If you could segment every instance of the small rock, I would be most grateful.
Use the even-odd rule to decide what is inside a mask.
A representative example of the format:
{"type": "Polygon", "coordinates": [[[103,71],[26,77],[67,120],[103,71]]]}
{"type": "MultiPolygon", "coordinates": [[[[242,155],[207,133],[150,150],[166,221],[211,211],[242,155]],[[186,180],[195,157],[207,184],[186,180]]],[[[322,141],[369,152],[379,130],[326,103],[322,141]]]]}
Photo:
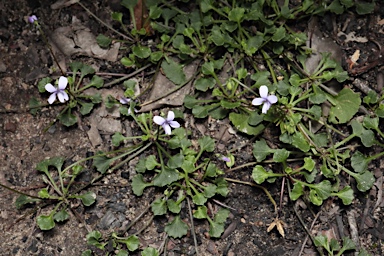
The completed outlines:
{"type": "Polygon", "coordinates": [[[15,133],[15,132],[17,128],[17,124],[13,122],[9,121],[6,121],[4,125],[4,130],[7,131],[14,133],[15,133]]]}

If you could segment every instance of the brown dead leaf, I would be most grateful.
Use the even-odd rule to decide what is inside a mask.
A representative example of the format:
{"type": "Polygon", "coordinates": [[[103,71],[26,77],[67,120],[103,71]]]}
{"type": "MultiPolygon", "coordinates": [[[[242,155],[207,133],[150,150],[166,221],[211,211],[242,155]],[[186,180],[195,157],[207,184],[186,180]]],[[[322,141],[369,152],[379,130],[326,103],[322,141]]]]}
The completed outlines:
{"type": "MultiPolygon", "coordinates": [[[[183,104],[185,95],[189,94],[190,92],[193,81],[192,80],[188,83],[178,90],[170,94],[168,94],[178,87],[172,82],[164,75],[160,72],[158,72],[157,76],[156,76],[152,90],[149,96],[146,100],[141,106],[140,112],[146,112],[155,109],[159,108],[164,105],[176,106],[180,106],[183,104]]],[[[194,75],[198,67],[199,62],[198,60],[191,63],[183,69],[186,76],[187,80],[191,79],[194,75]]]]}
{"type": "Polygon", "coordinates": [[[276,227],[278,231],[283,238],[285,237],[284,226],[286,225],[283,221],[278,219],[277,217],[268,227],[267,230],[267,232],[269,232],[275,228],[276,227]]]}
{"type": "Polygon", "coordinates": [[[55,46],[65,55],[69,57],[75,55],[80,55],[92,57],[102,59],[113,62],[117,60],[118,50],[119,52],[120,43],[114,43],[110,49],[104,49],[100,47],[97,43],[96,38],[90,31],[90,29],[82,25],[80,21],[75,17],[73,17],[71,26],[57,28],[56,30],[51,33],[50,38],[55,46]]]}

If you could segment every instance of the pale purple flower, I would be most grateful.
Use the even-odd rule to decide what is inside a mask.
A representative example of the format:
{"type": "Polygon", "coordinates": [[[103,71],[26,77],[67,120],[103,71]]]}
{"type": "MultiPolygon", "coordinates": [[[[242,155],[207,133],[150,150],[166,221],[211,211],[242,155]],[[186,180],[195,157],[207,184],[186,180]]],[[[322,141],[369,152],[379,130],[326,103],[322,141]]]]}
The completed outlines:
{"type": "Polygon", "coordinates": [[[34,15],[28,17],[28,21],[31,23],[33,23],[38,20],[36,16],[34,15]]]}
{"type": "Polygon", "coordinates": [[[275,95],[268,95],[268,87],[264,85],[262,85],[259,89],[259,93],[261,97],[253,99],[252,104],[257,106],[263,104],[262,111],[262,113],[266,114],[272,104],[276,103],[278,99],[277,98],[275,95]]]}
{"type": "Polygon", "coordinates": [[[62,76],[59,79],[58,86],[57,88],[55,87],[50,83],[46,84],[45,87],[46,91],[52,93],[49,98],[48,100],[49,104],[51,104],[56,100],[56,96],[57,96],[60,102],[63,103],[69,100],[69,96],[68,95],[65,91],[65,89],[68,83],[68,79],[66,77],[62,76]]]}
{"type": "Polygon", "coordinates": [[[226,157],[227,156],[222,156],[220,159],[226,162],[231,162],[230,158],[226,157]]]}
{"type": "Polygon", "coordinates": [[[162,126],[165,132],[165,134],[170,135],[171,133],[171,127],[174,128],[179,128],[180,126],[180,125],[177,121],[173,121],[175,116],[173,111],[169,111],[166,119],[160,116],[155,116],[153,117],[153,121],[157,124],[162,126]]]}
{"type": "MultiPolygon", "coordinates": [[[[124,104],[128,104],[132,101],[130,100],[132,99],[124,97],[120,97],[119,101],[120,103],[126,105],[124,104]]],[[[128,110],[128,114],[131,114],[131,110],[129,106],[128,110]]],[[[134,110],[135,114],[137,111],[135,108],[134,110]]]]}

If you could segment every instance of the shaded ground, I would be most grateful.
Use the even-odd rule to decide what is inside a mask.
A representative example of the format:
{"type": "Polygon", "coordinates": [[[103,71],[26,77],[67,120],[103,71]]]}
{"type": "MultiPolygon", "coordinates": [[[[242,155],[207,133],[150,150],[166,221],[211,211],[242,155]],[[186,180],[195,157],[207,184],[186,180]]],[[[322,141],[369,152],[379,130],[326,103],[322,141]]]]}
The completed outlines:
{"type": "MultiPolygon", "coordinates": [[[[70,25],[74,15],[96,35],[106,30],[77,5],[52,11],[49,1],[31,1],[15,0],[0,2],[0,78],[0,132],[0,179],[1,183],[32,194],[44,184],[35,168],[36,164],[47,157],[64,156],[70,164],[99,149],[107,149],[110,144],[112,132],[99,130],[103,144],[95,146],[89,138],[88,130],[92,127],[90,118],[82,119],[81,129],[73,128],[68,129],[57,123],[49,126],[59,111],[59,106],[45,108],[35,117],[24,110],[32,96],[45,100],[38,92],[37,83],[41,78],[51,75],[53,62],[44,43],[33,27],[25,21],[28,15],[37,14],[49,36],[57,28],[70,25]]],[[[315,249],[298,219],[298,215],[311,232],[317,234],[323,231],[334,237],[350,236],[355,224],[360,245],[373,255],[383,255],[384,216],[382,196],[382,173],[384,162],[380,160],[370,164],[378,181],[369,194],[365,195],[357,192],[357,197],[351,206],[345,207],[338,201],[328,200],[321,208],[306,204],[301,199],[292,204],[285,193],[281,200],[280,217],[286,223],[284,239],[276,230],[266,233],[267,225],[273,221],[274,208],[262,190],[247,185],[231,184],[229,197],[217,200],[235,209],[225,227],[229,228],[223,239],[208,239],[207,234],[208,226],[206,222],[195,222],[200,255],[300,255],[316,255],[315,249]]],[[[106,233],[123,227],[138,216],[152,201],[159,192],[151,188],[140,198],[133,195],[129,183],[134,171],[135,159],[128,165],[107,177],[90,189],[97,194],[97,204],[89,208],[73,205],[80,218],[72,215],[69,221],[48,232],[41,232],[36,225],[36,216],[49,210],[32,208],[17,210],[14,205],[17,195],[0,187],[0,232],[0,255],[79,255],[87,248],[94,248],[87,245],[85,237],[88,231],[97,229],[106,233]]],[[[325,19],[328,23],[319,23],[320,30],[341,46],[341,59],[347,65],[346,61],[358,48],[362,51],[361,61],[365,69],[355,70],[356,75],[349,82],[358,91],[363,84],[381,92],[383,83],[381,48],[384,43],[383,34],[384,14],[377,10],[375,14],[357,18],[352,12],[339,17],[330,16],[325,19]],[[344,36],[338,37],[336,32],[341,30],[346,34],[356,31],[356,35],[370,39],[366,42],[346,41],[344,36]]],[[[238,147],[250,140],[240,134],[226,133],[225,139],[220,139],[226,122],[210,120],[200,123],[189,116],[183,125],[193,131],[194,136],[210,135],[219,140],[217,152],[225,152],[226,148],[238,147]]],[[[139,237],[143,245],[160,246],[164,239],[165,218],[156,218],[139,237]]],[[[88,63],[101,72],[130,73],[118,63],[87,57],[66,56],[59,57],[66,64],[75,59],[88,63]]],[[[190,234],[179,240],[167,240],[168,255],[194,255],[193,239],[190,234]]],[[[115,11],[119,8],[118,1],[102,1],[92,5],[89,0],[86,5],[101,19],[111,22],[109,15],[111,8],[115,11]]],[[[252,144],[234,152],[240,164],[252,161],[252,144]]],[[[249,182],[251,170],[246,168],[238,171],[227,170],[227,177],[249,182]]],[[[279,205],[281,183],[266,187],[279,205]]],[[[120,125],[123,133],[135,132],[135,125],[129,120],[123,120],[120,125]]],[[[136,231],[150,219],[150,213],[135,227],[136,231]]],[[[83,176],[84,182],[92,176],[91,169],[83,176]]],[[[186,209],[181,217],[188,223],[188,214],[186,209]]],[[[136,78],[149,79],[144,71],[136,78]]],[[[212,201],[212,207],[220,207],[212,201]]],[[[108,82],[112,77],[104,77],[108,82]]],[[[100,255],[104,254],[100,251],[96,251],[100,255]]]]}

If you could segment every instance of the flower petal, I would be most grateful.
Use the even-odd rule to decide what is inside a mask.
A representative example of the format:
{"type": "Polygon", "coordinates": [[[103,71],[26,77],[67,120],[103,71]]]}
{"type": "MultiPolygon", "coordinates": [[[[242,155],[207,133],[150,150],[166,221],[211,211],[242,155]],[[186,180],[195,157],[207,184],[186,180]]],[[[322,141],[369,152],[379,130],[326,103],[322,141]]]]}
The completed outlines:
{"type": "Polygon", "coordinates": [[[58,87],[60,90],[64,90],[66,88],[68,81],[68,79],[66,77],[62,76],[59,78],[58,87]]]}
{"type": "Polygon", "coordinates": [[[57,91],[57,87],[56,89],[51,83],[49,83],[45,85],[46,92],[47,91],[51,93],[53,93],[57,91]]]}
{"type": "Polygon", "coordinates": [[[263,106],[262,109],[262,113],[266,114],[269,109],[271,105],[268,101],[266,101],[263,106]]]}
{"type": "Polygon", "coordinates": [[[65,101],[68,101],[69,99],[69,98],[68,94],[64,91],[60,92],[62,93],[65,101]]]}
{"type": "Polygon", "coordinates": [[[55,92],[51,94],[48,100],[49,104],[52,104],[56,99],[56,94],[58,93],[55,92]]]}
{"type": "Polygon", "coordinates": [[[154,116],[153,119],[154,122],[159,125],[163,125],[164,124],[166,120],[162,117],[158,116],[154,116]]]}
{"type": "Polygon", "coordinates": [[[173,111],[169,111],[167,117],[166,121],[167,120],[168,121],[172,121],[173,120],[175,116],[173,111]]]}
{"type": "Polygon", "coordinates": [[[252,100],[252,105],[256,105],[257,106],[263,104],[265,101],[265,99],[261,98],[256,98],[252,100]]]}
{"type": "Polygon", "coordinates": [[[166,124],[163,124],[162,126],[165,132],[165,134],[170,135],[171,133],[171,129],[170,125],[166,124]]]}
{"type": "Polygon", "coordinates": [[[61,91],[57,93],[58,98],[61,103],[64,103],[65,101],[65,97],[62,91],[61,91]]]}
{"type": "Polygon", "coordinates": [[[129,103],[131,99],[130,98],[122,97],[121,97],[119,101],[120,101],[121,104],[128,104],[129,103]]]}
{"type": "Polygon", "coordinates": [[[173,128],[179,128],[180,126],[180,124],[176,121],[168,121],[168,124],[173,128]]]}
{"type": "Polygon", "coordinates": [[[262,98],[266,98],[268,95],[268,87],[264,85],[262,85],[259,89],[259,93],[262,98]]]}
{"type": "Polygon", "coordinates": [[[274,95],[269,95],[267,98],[268,102],[272,104],[276,103],[278,100],[276,96],[274,95]]]}

